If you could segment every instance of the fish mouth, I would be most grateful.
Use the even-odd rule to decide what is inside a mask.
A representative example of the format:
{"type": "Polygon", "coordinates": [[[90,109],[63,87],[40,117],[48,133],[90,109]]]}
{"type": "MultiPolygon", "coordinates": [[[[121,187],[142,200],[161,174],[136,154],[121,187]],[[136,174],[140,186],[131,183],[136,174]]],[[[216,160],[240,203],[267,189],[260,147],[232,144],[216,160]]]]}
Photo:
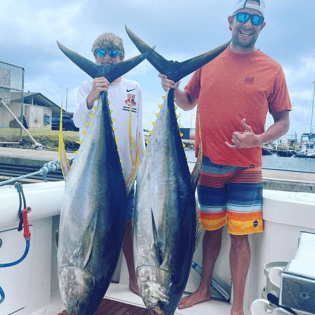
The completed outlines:
{"type": "Polygon", "coordinates": [[[95,285],[95,280],[93,275],[77,267],[71,267],[64,267],[59,270],[59,286],[62,299],[66,307],[69,311],[71,315],[81,315],[86,314],[90,298],[91,293],[95,285]]]}
{"type": "Polygon", "coordinates": [[[143,300],[146,307],[152,314],[156,314],[160,315],[165,314],[170,304],[170,298],[171,296],[170,291],[172,283],[171,278],[171,273],[165,270],[161,269],[157,267],[149,266],[142,266],[137,268],[136,272],[140,294],[143,300]]]}

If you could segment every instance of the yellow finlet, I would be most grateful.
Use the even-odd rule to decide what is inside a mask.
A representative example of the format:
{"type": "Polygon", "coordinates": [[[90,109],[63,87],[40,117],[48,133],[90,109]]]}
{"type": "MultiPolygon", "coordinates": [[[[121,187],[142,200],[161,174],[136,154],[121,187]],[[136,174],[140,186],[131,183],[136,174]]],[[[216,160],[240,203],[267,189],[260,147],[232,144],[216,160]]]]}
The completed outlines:
{"type": "Polygon", "coordinates": [[[162,96],[162,99],[165,100],[165,96],[162,96]]]}
{"type": "Polygon", "coordinates": [[[160,104],[158,106],[160,110],[163,106],[163,104],[160,104]]]}
{"type": "Polygon", "coordinates": [[[155,126],[156,125],[156,121],[152,122],[152,125],[155,126]]]}
{"type": "Polygon", "coordinates": [[[178,124],[178,127],[181,127],[181,124],[178,124]]]}
{"type": "Polygon", "coordinates": [[[154,130],[149,130],[149,134],[152,135],[153,131],[154,130]]]}
{"type": "Polygon", "coordinates": [[[78,154],[78,151],[74,151],[74,154],[78,154]]]}
{"type": "Polygon", "coordinates": [[[90,126],[91,123],[90,122],[86,122],[86,125],[89,126],[90,126]]]}
{"type": "Polygon", "coordinates": [[[78,143],[81,145],[83,142],[83,140],[79,140],[78,143]]]}
{"type": "Polygon", "coordinates": [[[111,101],[108,100],[108,104],[111,104],[111,101]]]}
{"type": "Polygon", "coordinates": [[[159,115],[159,113],[156,113],[155,116],[158,117],[159,115]]]}
{"type": "Polygon", "coordinates": [[[124,162],[122,161],[124,160],[120,159],[120,163],[124,162]]]}
{"type": "Polygon", "coordinates": [[[186,159],[188,159],[188,157],[189,156],[185,155],[186,159]]]}
{"type": "Polygon", "coordinates": [[[111,120],[113,124],[115,121],[115,119],[113,118],[111,120]]]}
{"type": "Polygon", "coordinates": [[[110,114],[114,113],[113,112],[113,110],[110,110],[110,114]]]}
{"type": "Polygon", "coordinates": [[[116,132],[117,130],[117,128],[113,128],[113,131],[116,132]]]}
{"type": "Polygon", "coordinates": [[[182,144],[185,149],[185,143],[182,143],[182,144]]]}
{"type": "Polygon", "coordinates": [[[95,114],[90,114],[88,115],[92,118],[94,118],[95,114]]]}
{"type": "Polygon", "coordinates": [[[143,150],[143,153],[147,152],[145,151],[147,150],[143,150]]]}
{"type": "Polygon", "coordinates": [[[87,133],[86,129],[85,131],[82,132],[84,136],[85,135],[87,134],[87,133]]]}
{"type": "Polygon", "coordinates": [[[177,120],[180,116],[178,115],[176,115],[177,120]]]}
{"type": "Polygon", "coordinates": [[[180,132],[180,137],[183,137],[183,133],[180,132]]]}
{"type": "Polygon", "coordinates": [[[120,148],[117,147],[117,151],[120,152],[121,151],[120,148]]]}
{"type": "Polygon", "coordinates": [[[175,112],[178,108],[179,107],[175,105],[174,108],[175,106],[175,112]]]}
{"type": "Polygon", "coordinates": [[[93,106],[93,108],[96,112],[97,109],[97,106],[93,106]]]}

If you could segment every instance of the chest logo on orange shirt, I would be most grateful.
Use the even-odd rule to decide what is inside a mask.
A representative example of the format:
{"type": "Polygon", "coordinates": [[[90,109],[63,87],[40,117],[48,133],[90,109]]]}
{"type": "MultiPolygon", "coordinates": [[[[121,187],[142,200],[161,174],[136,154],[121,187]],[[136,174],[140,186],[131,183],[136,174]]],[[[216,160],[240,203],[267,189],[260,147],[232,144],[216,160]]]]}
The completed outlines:
{"type": "Polygon", "coordinates": [[[243,83],[253,84],[254,82],[254,77],[252,76],[248,76],[245,78],[245,82],[243,83]]]}

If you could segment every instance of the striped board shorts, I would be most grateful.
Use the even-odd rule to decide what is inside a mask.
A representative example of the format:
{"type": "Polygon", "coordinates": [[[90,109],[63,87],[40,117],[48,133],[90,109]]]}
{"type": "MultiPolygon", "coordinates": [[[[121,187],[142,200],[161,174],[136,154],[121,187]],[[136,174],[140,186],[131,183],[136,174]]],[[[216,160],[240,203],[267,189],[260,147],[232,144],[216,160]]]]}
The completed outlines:
{"type": "Polygon", "coordinates": [[[255,233],[263,232],[262,205],[263,201],[262,192],[262,172],[261,168],[246,168],[226,166],[213,164],[208,157],[204,157],[202,167],[201,173],[198,184],[198,197],[199,217],[202,224],[205,229],[211,231],[220,229],[228,223],[228,233],[236,235],[245,235],[255,233]]]}

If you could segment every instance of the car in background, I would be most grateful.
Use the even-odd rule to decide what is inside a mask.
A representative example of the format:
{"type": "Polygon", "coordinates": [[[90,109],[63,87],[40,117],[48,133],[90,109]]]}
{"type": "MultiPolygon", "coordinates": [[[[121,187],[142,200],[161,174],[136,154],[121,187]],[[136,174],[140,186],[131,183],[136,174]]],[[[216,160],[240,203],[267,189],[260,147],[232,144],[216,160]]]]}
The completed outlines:
{"type": "MultiPolygon", "coordinates": [[[[75,125],[72,118],[68,115],[63,115],[62,120],[62,125],[64,130],[67,131],[77,131],[80,129],[75,126],[75,125]]],[[[53,113],[52,116],[52,130],[59,130],[60,122],[60,114],[58,113],[53,113]]]]}

